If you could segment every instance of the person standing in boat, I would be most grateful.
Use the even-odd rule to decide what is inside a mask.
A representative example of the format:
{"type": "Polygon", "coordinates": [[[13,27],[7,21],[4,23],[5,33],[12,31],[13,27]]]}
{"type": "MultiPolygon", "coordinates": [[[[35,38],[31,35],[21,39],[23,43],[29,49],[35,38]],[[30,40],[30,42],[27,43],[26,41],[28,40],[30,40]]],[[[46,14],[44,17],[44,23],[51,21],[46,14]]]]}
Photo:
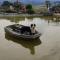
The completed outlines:
{"type": "Polygon", "coordinates": [[[36,28],[35,30],[36,24],[31,24],[30,30],[31,28],[31,33],[33,36],[36,32],[36,28]]]}
{"type": "Polygon", "coordinates": [[[27,33],[31,35],[34,35],[36,32],[35,27],[37,26],[35,24],[31,24],[30,28],[29,26],[24,26],[20,29],[22,34],[27,33]]]}

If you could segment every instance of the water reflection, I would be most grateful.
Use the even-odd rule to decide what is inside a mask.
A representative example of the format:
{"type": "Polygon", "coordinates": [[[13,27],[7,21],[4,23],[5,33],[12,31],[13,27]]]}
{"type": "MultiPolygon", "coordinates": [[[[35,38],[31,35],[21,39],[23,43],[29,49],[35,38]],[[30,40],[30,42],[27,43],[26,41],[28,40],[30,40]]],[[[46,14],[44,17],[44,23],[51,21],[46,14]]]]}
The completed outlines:
{"type": "MultiPolygon", "coordinates": [[[[7,16],[3,17],[0,17],[0,19],[4,19],[3,18],[10,21],[11,22],[19,23],[19,21],[21,21],[25,20],[26,17],[15,16],[11,17],[13,16],[8,17],[10,16],[6,17],[7,16]]],[[[27,17],[27,19],[31,21],[32,19],[33,21],[33,17],[27,17]]]]}
{"type": "Polygon", "coordinates": [[[23,46],[24,47],[29,49],[31,54],[34,55],[35,53],[35,46],[37,46],[41,44],[41,40],[40,39],[34,40],[29,40],[31,41],[23,39],[22,38],[18,39],[11,36],[6,33],[5,34],[5,38],[8,40],[10,40],[23,46]]]}
{"type": "Polygon", "coordinates": [[[14,17],[8,17],[4,18],[11,21],[9,22],[13,22],[18,23],[20,21],[24,21],[25,19],[26,18],[14,17]]]}

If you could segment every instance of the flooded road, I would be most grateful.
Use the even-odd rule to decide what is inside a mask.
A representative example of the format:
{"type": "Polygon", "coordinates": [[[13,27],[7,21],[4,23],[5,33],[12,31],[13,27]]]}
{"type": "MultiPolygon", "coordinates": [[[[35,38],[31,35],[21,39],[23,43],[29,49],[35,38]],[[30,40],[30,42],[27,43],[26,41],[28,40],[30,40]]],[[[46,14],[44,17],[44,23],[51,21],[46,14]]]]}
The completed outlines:
{"type": "Polygon", "coordinates": [[[14,20],[12,21],[13,20],[4,19],[0,19],[0,60],[60,60],[60,22],[54,22],[51,20],[47,21],[49,20],[45,20],[40,18],[33,18],[31,19],[26,18],[18,20],[14,20]],[[27,40],[18,39],[11,37],[6,34],[5,35],[4,28],[4,27],[12,24],[14,24],[17,23],[25,25],[30,25],[31,23],[35,23],[37,25],[36,28],[36,29],[43,34],[41,35],[40,39],[28,41],[30,40],[27,41],[27,40]]]}

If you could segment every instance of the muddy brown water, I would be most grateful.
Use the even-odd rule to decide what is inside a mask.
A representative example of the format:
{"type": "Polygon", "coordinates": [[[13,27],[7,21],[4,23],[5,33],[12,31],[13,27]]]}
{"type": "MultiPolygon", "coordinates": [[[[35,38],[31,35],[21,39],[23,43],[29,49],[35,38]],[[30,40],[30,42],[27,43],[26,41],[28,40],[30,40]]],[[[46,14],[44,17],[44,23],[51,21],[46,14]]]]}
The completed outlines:
{"type": "Polygon", "coordinates": [[[17,23],[14,19],[13,21],[6,19],[0,19],[0,60],[60,60],[60,22],[53,22],[51,19],[50,21],[39,18],[33,18],[31,19],[25,18],[22,20],[18,20],[20,21],[17,20],[20,25],[21,24],[26,25],[30,25],[31,23],[35,23],[36,25],[36,29],[40,32],[41,32],[42,35],[41,35],[39,39],[35,40],[27,40],[29,41],[21,39],[17,39],[7,35],[6,33],[5,35],[4,27],[8,26],[9,25],[17,23]]]}

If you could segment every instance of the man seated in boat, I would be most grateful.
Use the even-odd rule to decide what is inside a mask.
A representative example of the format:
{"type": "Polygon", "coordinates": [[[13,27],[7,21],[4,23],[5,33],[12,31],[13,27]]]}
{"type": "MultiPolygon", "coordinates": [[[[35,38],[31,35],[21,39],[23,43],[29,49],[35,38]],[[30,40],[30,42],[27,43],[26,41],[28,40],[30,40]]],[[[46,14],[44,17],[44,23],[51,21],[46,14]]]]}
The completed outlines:
{"type": "Polygon", "coordinates": [[[37,26],[35,24],[31,24],[30,28],[29,26],[24,26],[21,28],[21,32],[22,34],[26,32],[27,33],[31,35],[34,35],[36,32],[35,27],[37,26]]]}

